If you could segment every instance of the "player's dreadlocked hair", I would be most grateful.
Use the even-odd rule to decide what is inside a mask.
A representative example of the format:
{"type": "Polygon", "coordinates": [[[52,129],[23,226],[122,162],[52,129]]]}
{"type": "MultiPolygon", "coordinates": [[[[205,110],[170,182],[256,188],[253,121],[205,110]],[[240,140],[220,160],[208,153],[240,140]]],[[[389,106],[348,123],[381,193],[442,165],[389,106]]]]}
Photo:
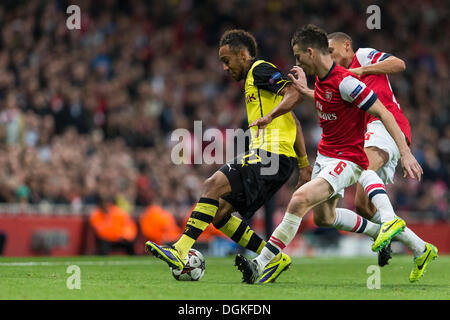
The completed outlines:
{"type": "Polygon", "coordinates": [[[219,43],[219,47],[227,45],[235,52],[243,48],[247,49],[251,57],[255,58],[257,55],[257,43],[253,35],[248,32],[244,30],[237,29],[233,29],[225,32],[222,36],[219,43]]]}
{"type": "Polygon", "coordinates": [[[298,45],[301,50],[305,52],[308,47],[320,50],[321,52],[325,54],[329,52],[328,47],[328,42],[327,33],[322,29],[312,24],[309,24],[297,30],[292,37],[291,42],[291,47],[298,45]]]}

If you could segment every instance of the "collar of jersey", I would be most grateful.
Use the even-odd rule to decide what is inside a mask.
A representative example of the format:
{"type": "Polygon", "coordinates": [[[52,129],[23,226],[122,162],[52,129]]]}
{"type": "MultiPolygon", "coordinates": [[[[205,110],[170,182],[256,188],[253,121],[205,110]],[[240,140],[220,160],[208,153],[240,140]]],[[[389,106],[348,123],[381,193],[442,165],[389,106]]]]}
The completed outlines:
{"type": "Polygon", "coordinates": [[[320,80],[318,81],[322,81],[326,80],[326,79],[330,74],[336,65],[336,62],[333,62],[332,66],[326,75],[322,78],[317,78],[320,80]]]}
{"type": "Polygon", "coordinates": [[[259,60],[255,58],[254,59],[252,63],[246,73],[246,75],[244,79],[246,80],[247,77],[249,72],[252,68],[252,67],[256,62],[260,60],[259,58],[259,60]]]}

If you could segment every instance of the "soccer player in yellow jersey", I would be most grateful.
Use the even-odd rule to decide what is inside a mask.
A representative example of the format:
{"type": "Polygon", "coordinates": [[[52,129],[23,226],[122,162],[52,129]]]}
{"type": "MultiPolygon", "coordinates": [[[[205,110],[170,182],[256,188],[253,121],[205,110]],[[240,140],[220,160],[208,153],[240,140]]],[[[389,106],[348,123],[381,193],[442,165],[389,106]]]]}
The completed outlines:
{"type": "MultiPolygon", "coordinates": [[[[251,142],[249,151],[223,166],[204,182],[202,195],[193,211],[179,240],[172,246],[164,246],[148,241],[145,248],[173,268],[183,269],[186,256],[198,237],[210,223],[240,245],[259,254],[266,243],[258,236],[240,219],[232,213],[237,211],[242,217],[249,218],[267,201],[273,196],[290,177],[297,165],[299,169],[299,186],[310,180],[312,169],[308,162],[301,125],[292,112],[277,118],[260,133],[254,127],[251,132],[251,142]]],[[[249,124],[265,115],[281,104],[293,106],[301,102],[303,98],[276,66],[266,61],[257,59],[257,44],[255,38],[249,33],[243,30],[229,30],[222,35],[219,45],[219,57],[225,70],[236,81],[245,81],[245,98],[249,124]]],[[[266,267],[261,278],[262,283],[273,282],[285,270],[289,267],[291,260],[287,254],[280,253],[266,267]]]]}

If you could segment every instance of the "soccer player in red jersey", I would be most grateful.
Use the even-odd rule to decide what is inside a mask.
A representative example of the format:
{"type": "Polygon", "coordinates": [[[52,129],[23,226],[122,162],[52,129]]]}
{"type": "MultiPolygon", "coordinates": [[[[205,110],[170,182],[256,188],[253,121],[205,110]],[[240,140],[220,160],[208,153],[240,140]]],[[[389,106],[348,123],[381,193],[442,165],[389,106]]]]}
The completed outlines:
{"type": "MultiPolygon", "coordinates": [[[[322,138],[318,147],[318,155],[314,167],[311,181],[305,184],[295,191],[288,206],[286,214],[257,258],[249,260],[239,254],[236,258],[236,264],[243,275],[243,280],[248,283],[254,283],[258,277],[266,276],[260,274],[269,261],[290,243],[297,232],[303,216],[313,208],[315,224],[333,226],[336,222],[336,205],[345,188],[357,182],[363,172],[368,168],[369,162],[364,151],[364,138],[366,126],[365,111],[380,119],[396,143],[401,153],[401,162],[405,173],[412,177],[421,178],[422,170],[410,150],[393,116],[378,99],[375,93],[355,75],[333,61],[329,52],[327,34],[321,29],[313,25],[308,25],[294,33],[291,44],[297,64],[304,69],[307,74],[316,75],[316,84],[314,92],[315,105],[318,113],[322,130],[322,138]]],[[[397,234],[403,231],[406,222],[396,216],[391,207],[380,212],[383,223],[372,248],[375,252],[381,249],[397,234]]],[[[249,126],[257,126],[261,129],[265,128],[273,119],[292,110],[281,106],[254,122],[249,126]]],[[[291,74],[290,76],[294,84],[299,80],[291,74]]]]}
{"type": "MultiPolygon", "coordinates": [[[[382,52],[372,48],[360,48],[354,52],[352,46],[352,38],[344,32],[335,32],[328,35],[330,53],[333,60],[361,78],[361,80],[372,88],[385,107],[392,113],[408,144],[411,142],[411,129],[409,123],[396,99],[389,81],[388,74],[405,71],[406,66],[404,61],[388,53],[382,52]]],[[[380,120],[368,113],[364,149],[369,161],[368,171],[376,172],[381,180],[373,183],[380,185],[383,194],[385,184],[393,182],[394,176],[400,153],[395,143],[380,120]]],[[[426,266],[420,267],[424,260],[430,261],[432,257],[436,256],[437,248],[431,244],[425,242],[412,231],[406,227],[403,233],[399,234],[396,238],[410,248],[414,255],[415,265],[409,281],[415,282],[422,276],[426,266]]],[[[370,200],[372,195],[378,188],[368,186],[364,189],[358,182],[355,200],[355,205],[357,213],[366,219],[379,224],[381,223],[379,211],[370,200]]],[[[391,254],[387,253],[389,259],[391,254]]]]}
{"type": "MultiPolygon", "coordinates": [[[[391,206],[385,190],[385,184],[392,183],[400,152],[395,142],[379,119],[367,113],[366,118],[368,123],[365,136],[364,149],[369,161],[369,168],[359,177],[355,202],[356,211],[363,217],[355,216],[351,211],[341,208],[336,208],[336,220],[334,226],[340,229],[371,235],[372,229],[367,220],[381,225],[380,209],[391,206]]],[[[359,76],[363,82],[372,88],[380,100],[393,115],[408,144],[411,140],[411,132],[409,124],[400,107],[392,90],[387,74],[402,72],[405,68],[404,61],[388,53],[381,52],[371,48],[361,48],[354,52],[352,48],[352,38],[346,34],[339,31],[328,35],[330,52],[333,60],[353,73],[359,76]]],[[[433,245],[425,242],[406,226],[404,232],[395,237],[410,248],[414,255],[414,266],[409,278],[412,283],[419,280],[423,274],[429,262],[437,256],[437,248],[433,245]]],[[[297,77],[296,83],[298,91],[314,100],[314,90],[309,89],[306,84],[306,76],[300,68],[293,67],[293,71],[297,77]]],[[[391,257],[389,245],[378,252],[379,256],[378,262],[380,266],[384,266],[391,257]]]]}

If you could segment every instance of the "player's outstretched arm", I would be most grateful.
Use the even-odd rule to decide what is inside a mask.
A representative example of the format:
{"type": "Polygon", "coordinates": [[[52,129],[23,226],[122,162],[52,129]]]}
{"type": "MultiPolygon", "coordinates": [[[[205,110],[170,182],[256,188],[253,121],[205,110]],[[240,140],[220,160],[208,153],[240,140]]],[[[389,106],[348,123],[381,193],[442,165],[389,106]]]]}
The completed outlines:
{"type": "Polygon", "coordinates": [[[358,68],[349,69],[349,71],[357,75],[358,76],[370,74],[390,74],[402,72],[406,69],[406,65],[403,60],[394,56],[390,56],[383,60],[370,65],[365,65],[358,68]]]}
{"type": "MultiPolygon", "coordinates": [[[[273,121],[272,120],[280,116],[293,110],[298,104],[302,102],[303,98],[300,92],[293,87],[292,83],[287,83],[280,93],[284,97],[281,101],[270,113],[265,116],[258,119],[249,125],[249,128],[257,125],[260,130],[264,129],[269,124],[273,121]]],[[[259,135],[259,129],[257,135],[259,135]]]]}
{"type": "Polygon", "coordinates": [[[401,155],[401,162],[404,174],[404,177],[408,176],[412,178],[416,178],[420,181],[423,171],[421,167],[415,158],[412,154],[410,149],[405,140],[401,130],[391,112],[389,112],[381,102],[377,99],[371,107],[366,111],[381,120],[386,129],[390,134],[396,143],[401,155]]]}

